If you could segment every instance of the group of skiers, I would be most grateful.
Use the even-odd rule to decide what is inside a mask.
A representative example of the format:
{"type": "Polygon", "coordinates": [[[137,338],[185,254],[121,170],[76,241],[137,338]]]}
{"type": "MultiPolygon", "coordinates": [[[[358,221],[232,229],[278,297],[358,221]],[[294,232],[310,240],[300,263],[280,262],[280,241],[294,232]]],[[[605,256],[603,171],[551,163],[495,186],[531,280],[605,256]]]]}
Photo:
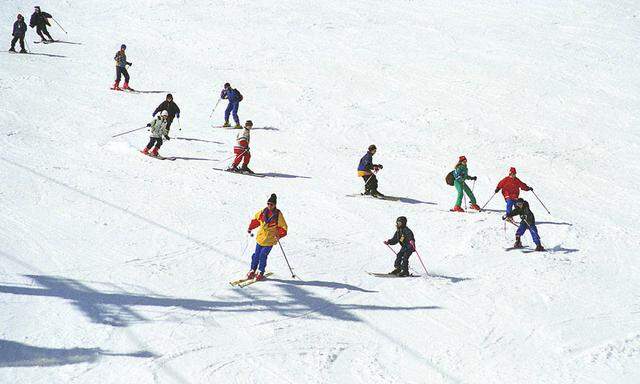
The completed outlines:
{"type": "MultiPolygon", "coordinates": [[[[55,41],[48,32],[47,26],[50,26],[49,19],[52,19],[52,15],[46,12],[41,11],[40,6],[35,6],[34,12],[31,16],[29,26],[36,29],[37,34],[41,37],[42,42],[53,42],[55,41]]],[[[22,14],[18,14],[17,19],[14,23],[13,28],[10,52],[15,52],[15,44],[19,41],[21,48],[20,53],[28,53],[26,49],[24,40],[27,32],[27,27],[22,14]]]]}

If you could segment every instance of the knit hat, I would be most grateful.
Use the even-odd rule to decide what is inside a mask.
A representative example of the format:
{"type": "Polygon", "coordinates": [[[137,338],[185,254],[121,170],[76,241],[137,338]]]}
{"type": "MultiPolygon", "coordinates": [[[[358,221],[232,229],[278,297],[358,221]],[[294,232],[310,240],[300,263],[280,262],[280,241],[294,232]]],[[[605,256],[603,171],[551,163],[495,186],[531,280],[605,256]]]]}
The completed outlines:
{"type": "Polygon", "coordinates": [[[267,202],[269,203],[273,203],[275,206],[277,203],[277,198],[276,194],[272,193],[267,202]]]}
{"type": "Polygon", "coordinates": [[[368,148],[369,151],[376,150],[377,150],[377,147],[376,146],[372,144],[372,146],[371,144],[368,148]]]}
{"type": "Polygon", "coordinates": [[[459,162],[462,162],[467,160],[467,159],[464,155],[459,157],[459,162]]]}
{"type": "Polygon", "coordinates": [[[228,82],[224,84],[224,88],[226,89],[226,88],[230,87],[230,82],[229,84],[228,82]]]}
{"type": "Polygon", "coordinates": [[[509,174],[516,174],[517,172],[516,173],[516,169],[515,167],[511,167],[509,171],[509,174]]]}
{"type": "Polygon", "coordinates": [[[397,218],[396,223],[402,223],[403,226],[406,226],[407,222],[407,218],[403,216],[401,216],[397,218]]]}
{"type": "Polygon", "coordinates": [[[253,127],[253,122],[251,120],[247,120],[245,123],[245,127],[253,127]]]}
{"type": "Polygon", "coordinates": [[[166,98],[170,98],[173,99],[173,97],[171,93],[168,93],[166,96],[166,98]]]}

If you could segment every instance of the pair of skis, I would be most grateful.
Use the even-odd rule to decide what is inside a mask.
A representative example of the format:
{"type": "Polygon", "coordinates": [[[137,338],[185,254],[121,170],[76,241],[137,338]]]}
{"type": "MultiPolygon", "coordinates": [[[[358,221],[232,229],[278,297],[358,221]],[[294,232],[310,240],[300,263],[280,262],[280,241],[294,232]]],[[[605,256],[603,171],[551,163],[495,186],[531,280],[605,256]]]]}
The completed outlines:
{"type": "Polygon", "coordinates": [[[262,178],[266,177],[266,175],[258,173],[254,173],[239,171],[241,170],[235,171],[229,169],[215,168],[214,166],[213,170],[222,171],[236,174],[250,176],[262,178]]]}
{"type": "MultiPolygon", "coordinates": [[[[240,279],[233,281],[231,281],[230,284],[232,286],[236,286],[242,288],[243,288],[252,284],[258,281],[256,278],[249,279],[247,278],[242,278],[244,279],[240,279]]],[[[270,272],[266,272],[263,276],[267,277],[271,276],[274,273],[270,272]]]]}
{"type": "Polygon", "coordinates": [[[167,160],[172,161],[176,160],[176,157],[164,157],[160,155],[156,156],[153,155],[148,153],[145,154],[144,152],[140,151],[143,155],[160,160],[167,160]]]}
{"type": "Polygon", "coordinates": [[[381,278],[396,278],[415,277],[421,277],[422,275],[411,274],[408,276],[400,276],[396,274],[387,273],[383,273],[367,272],[370,275],[381,278]]]}

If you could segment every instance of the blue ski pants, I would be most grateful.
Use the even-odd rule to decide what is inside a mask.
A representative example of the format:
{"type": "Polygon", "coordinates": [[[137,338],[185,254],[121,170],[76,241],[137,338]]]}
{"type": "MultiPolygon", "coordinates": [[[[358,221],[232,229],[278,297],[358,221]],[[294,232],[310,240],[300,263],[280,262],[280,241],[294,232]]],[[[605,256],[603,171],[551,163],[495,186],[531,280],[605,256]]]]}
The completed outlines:
{"type": "Polygon", "coordinates": [[[240,125],[238,114],[239,102],[237,101],[232,102],[230,101],[225,111],[225,122],[229,122],[229,117],[231,113],[233,114],[233,118],[236,124],[240,125]]]}
{"type": "Polygon", "coordinates": [[[540,238],[535,224],[530,226],[523,220],[520,224],[516,232],[516,236],[522,236],[528,228],[533,240],[536,245],[540,245],[540,238]]]}
{"type": "Polygon", "coordinates": [[[515,203],[515,200],[510,199],[506,199],[506,214],[512,213],[511,212],[515,203]]]}
{"type": "Polygon", "coordinates": [[[261,246],[260,244],[256,244],[255,252],[252,256],[251,266],[251,270],[255,271],[257,267],[260,271],[260,272],[264,273],[266,268],[267,260],[268,255],[272,249],[273,246],[261,246]]]}

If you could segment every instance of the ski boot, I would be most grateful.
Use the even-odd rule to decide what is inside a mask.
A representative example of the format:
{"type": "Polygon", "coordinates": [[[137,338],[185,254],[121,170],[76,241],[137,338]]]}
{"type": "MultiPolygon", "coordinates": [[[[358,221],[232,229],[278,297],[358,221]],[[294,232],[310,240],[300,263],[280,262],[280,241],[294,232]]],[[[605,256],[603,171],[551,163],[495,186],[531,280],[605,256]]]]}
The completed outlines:
{"type": "Polygon", "coordinates": [[[251,169],[250,170],[246,164],[243,164],[240,170],[244,173],[250,174],[254,174],[254,173],[251,169]]]}
{"type": "Polygon", "coordinates": [[[236,165],[233,165],[229,166],[226,170],[226,171],[231,172],[238,172],[238,169],[236,165]]]}
{"type": "Polygon", "coordinates": [[[541,252],[545,251],[545,249],[541,244],[537,244],[536,249],[535,247],[535,251],[541,252]]]}
{"type": "Polygon", "coordinates": [[[477,204],[473,203],[472,205],[471,203],[470,209],[477,210],[477,211],[481,211],[481,206],[480,208],[477,204]]]}
{"type": "Polygon", "coordinates": [[[149,153],[149,150],[146,146],[144,149],[140,151],[142,153],[146,155],[150,154],[149,153]]]}
{"type": "Polygon", "coordinates": [[[401,272],[401,268],[397,267],[395,267],[394,270],[393,270],[388,274],[392,275],[396,275],[400,273],[401,272]]]}
{"type": "Polygon", "coordinates": [[[240,124],[236,123],[233,128],[236,129],[242,129],[242,126],[240,124]]]}
{"type": "Polygon", "coordinates": [[[231,127],[230,123],[228,121],[224,121],[226,122],[221,126],[225,128],[231,127]]]}
{"type": "Polygon", "coordinates": [[[264,272],[258,272],[255,276],[255,280],[258,281],[264,281],[266,278],[263,273],[264,272]]]}
{"type": "Polygon", "coordinates": [[[29,52],[25,49],[22,49],[18,52],[21,53],[27,53],[29,52]]]}
{"type": "Polygon", "coordinates": [[[111,89],[114,90],[121,90],[121,88],[119,86],[119,81],[115,81],[114,84],[111,89]]]}
{"type": "Polygon", "coordinates": [[[523,248],[523,246],[521,242],[520,236],[516,236],[516,240],[514,244],[513,248],[523,248]]]}
{"type": "Polygon", "coordinates": [[[151,152],[150,155],[156,157],[158,157],[159,156],[158,149],[159,151],[158,147],[154,147],[151,152]]]}
{"type": "Polygon", "coordinates": [[[15,48],[13,47],[12,47],[7,51],[11,52],[15,52],[15,48]]]}
{"type": "Polygon", "coordinates": [[[256,272],[253,270],[252,270],[247,273],[246,278],[250,280],[250,279],[254,279],[256,276],[256,272]]]}
{"type": "Polygon", "coordinates": [[[122,89],[123,90],[130,90],[131,88],[129,86],[128,82],[124,82],[122,89]]]}
{"type": "Polygon", "coordinates": [[[363,194],[364,195],[371,195],[371,191],[368,189],[366,189],[363,194]]]}
{"type": "Polygon", "coordinates": [[[462,209],[459,205],[455,205],[453,209],[450,211],[457,212],[465,212],[464,209],[462,209]]]}
{"type": "Polygon", "coordinates": [[[376,198],[385,197],[385,195],[381,193],[376,189],[372,189],[370,193],[372,197],[376,198]]]}
{"type": "Polygon", "coordinates": [[[398,277],[406,277],[410,276],[410,274],[408,270],[402,270],[398,275],[398,277]]]}

